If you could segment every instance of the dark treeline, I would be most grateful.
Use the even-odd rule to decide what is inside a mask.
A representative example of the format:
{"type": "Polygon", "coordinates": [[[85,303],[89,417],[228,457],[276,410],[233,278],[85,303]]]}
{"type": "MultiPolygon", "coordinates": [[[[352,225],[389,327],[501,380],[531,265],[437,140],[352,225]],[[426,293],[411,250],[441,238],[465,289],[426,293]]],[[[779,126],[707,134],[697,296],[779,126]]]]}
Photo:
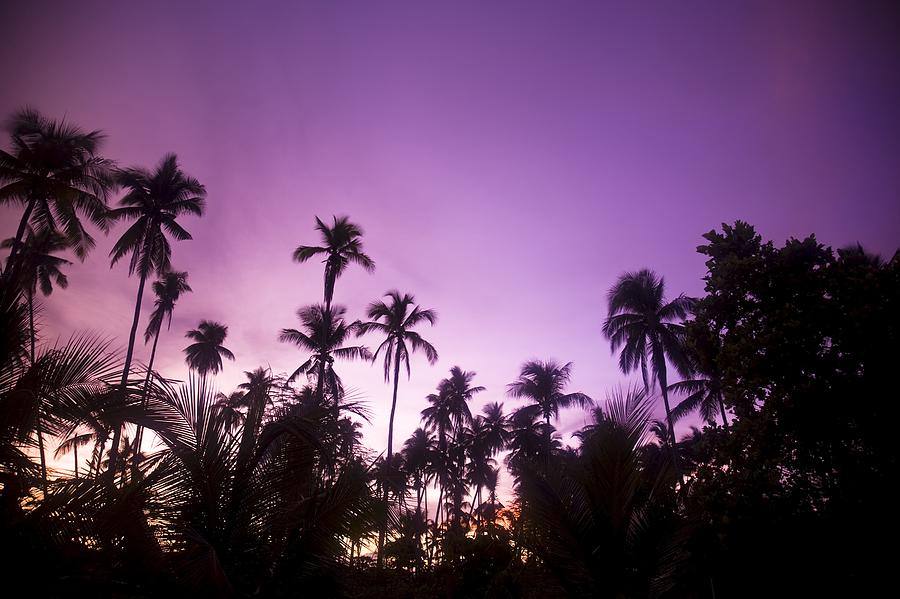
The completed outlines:
{"type": "Polygon", "coordinates": [[[226,346],[228,326],[205,319],[185,334],[190,379],[182,384],[153,369],[159,340],[167,336],[179,299],[191,291],[188,274],[173,267],[173,245],[191,238],[184,222],[205,212],[206,190],[169,154],[154,169],[120,167],[101,155],[103,136],[25,109],[11,118],[7,149],[0,151],[0,202],[22,209],[0,277],[0,539],[5,591],[43,596],[384,597],[623,597],[863,596],[889,585],[898,516],[890,486],[898,473],[893,431],[899,421],[893,373],[900,357],[900,256],[885,261],[857,246],[834,251],[811,237],[775,246],[742,221],[706,233],[697,251],[706,256],[705,296],[667,298],[663,279],[648,268],[623,274],[586,324],[605,318],[599,344],[609,345],[624,374],[635,373],[640,383],[587,394],[569,387],[573,364],[548,358],[528,361],[503,393],[525,407],[509,410],[479,385],[474,371],[454,366],[426,399],[403,395],[401,381],[419,359],[436,363],[439,351],[425,338],[438,317],[409,294],[390,290],[355,321],[340,304],[339,278],[349,268],[376,269],[363,247],[363,230],[344,216],[315,222],[322,245],[300,245],[292,258],[324,265],[322,302],[299,308],[296,325],[271,334],[300,350],[297,369],[280,375],[260,366],[231,394],[215,393],[215,376],[234,355],[226,346]],[[119,225],[109,264],[126,261],[137,291],[126,352],[113,351],[109,342],[78,332],[65,343],[45,344],[35,315],[54,290],[67,287],[68,256],[85,261],[95,244],[91,231],[109,232],[119,225]],[[384,453],[363,447],[360,429],[369,411],[337,374],[346,359],[379,363],[392,400],[384,453]],[[397,402],[422,404],[422,425],[407,439],[393,438],[397,402]],[[562,410],[588,411],[590,424],[576,433],[576,447],[564,445],[555,425],[562,410]],[[703,426],[678,439],[675,424],[689,415],[703,426]],[[133,358],[140,341],[151,347],[147,365],[133,358]],[[510,498],[498,492],[504,477],[513,484],[510,498]]]}

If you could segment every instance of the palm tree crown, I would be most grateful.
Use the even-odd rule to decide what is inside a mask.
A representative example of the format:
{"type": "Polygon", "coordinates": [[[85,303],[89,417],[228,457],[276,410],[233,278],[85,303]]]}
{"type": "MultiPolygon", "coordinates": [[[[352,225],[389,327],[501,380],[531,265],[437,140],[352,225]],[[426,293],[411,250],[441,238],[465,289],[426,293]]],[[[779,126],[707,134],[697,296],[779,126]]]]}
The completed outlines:
{"type": "Polygon", "coordinates": [[[666,359],[670,362],[683,377],[690,376],[690,366],[682,344],[684,326],[679,322],[687,317],[694,303],[694,299],[681,295],[667,304],[664,297],[664,280],[648,268],[634,273],[626,273],[621,276],[608,294],[608,316],[603,326],[603,333],[609,339],[612,351],[622,348],[618,363],[623,372],[628,373],[640,367],[645,387],[649,388],[659,375],[664,373],[666,359]]]}
{"type": "Polygon", "coordinates": [[[335,305],[328,308],[322,305],[313,305],[299,309],[297,314],[302,324],[302,330],[283,328],[278,340],[291,343],[302,349],[311,353],[310,357],[294,371],[288,380],[294,380],[300,373],[317,374],[317,393],[321,395],[326,385],[329,391],[336,396],[342,392],[341,381],[332,366],[335,357],[350,360],[360,359],[371,360],[373,356],[366,346],[343,346],[348,338],[359,333],[360,323],[346,323],[344,317],[346,313],[346,307],[335,305]]]}
{"type": "MultiPolygon", "coordinates": [[[[62,271],[63,266],[71,265],[71,262],[53,254],[67,250],[70,246],[68,238],[56,231],[45,229],[36,232],[32,227],[26,227],[25,240],[20,249],[19,256],[22,266],[21,287],[32,297],[39,288],[46,297],[52,293],[54,281],[59,288],[66,288],[68,284],[68,279],[62,271]]],[[[3,241],[0,247],[5,248],[12,248],[15,242],[15,238],[10,238],[3,241]]]]}
{"type": "Polygon", "coordinates": [[[546,423],[550,423],[551,418],[558,419],[560,409],[576,406],[587,408],[593,405],[591,398],[581,392],[567,393],[563,392],[571,379],[571,362],[561,365],[553,360],[542,361],[532,360],[523,364],[518,378],[507,386],[507,392],[511,397],[530,399],[538,408],[546,423]]]}
{"type": "Polygon", "coordinates": [[[359,226],[350,222],[348,216],[333,216],[333,223],[330,227],[316,216],[316,228],[321,234],[323,246],[300,246],[295,250],[293,257],[296,262],[303,263],[316,256],[324,255],[325,270],[324,275],[324,300],[327,306],[331,303],[336,280],[351,262],[359,265],[369,272],[373,271],[375,267],[374,261],[363,252],[361,239],[363,232],[359,226]]]}
{"type": "Polygon", "coordinates": [[[7,261],[7,273],[13,269],[27,225],[31,224],[37,232],[58,231],[64,235],[76,255],[82,260],[96,243],[80,221],[80,214],[102,230],[107,230],[107,197],[113,186],[112,162],[96,155],[105,136],[99,131],[86,132],[68,122],[49,119],[32,109],[26,108],[14,114],[8,125],[11,139],[10,151],[0,150],[0,204],[22,204],[25,208],[7,261]]]}
{"type": "Polygon", "coordinates": [[[155,297],[154,308],[144,335],[146,342],[161,330],[163,320],[170,327],[175,305],[181,295],[193,291],[187,281],[188,272],[168,271],[153,283],[152,287],[155,297]]]}
{"type": "Polygon", "coordinates": [[[118,240],[110,253],[111,265],[115,263],[130,253],[129,274],[138,273],[145,276],[153,272],[162,273],[170,268],[171,247],[165,233],[178,240],[191,240],[191,235],[176,221],[177,217],[187,214],[202,216],[204,208],[206,192],[204,186],[181,170],[175,154],[167,154],[153,172],[137,167],[117,171],[116,182],[128,191],[119,201],[120,207],[109,211],[109,218],[113,221],[125,219],[135,221],[118,240]]]}
{"type": "Polygon", "coordinates": [[[192,329],[186,333],[186,337],[196,342],[183,349],[186,355],[186,361],[191,369],[195,370],[203,377],[210,373],[217,374],[222,368],[222,358],[224,357],[230,360],[235,360],[233,353],[222,345],[227,335],[228,327],[220,323],[204,320],[199,324],[197,329],[192,329]]]}
{"type": "Polygon", "coordinates": [[[386,382],[389,378],[392,363],[398,371],[401,364],[405,364],[409,376],[410,372],[409,353],[422,350],[430,364],[434,364],[438,358],[437,350],[416,332],[412,328],[424,322],[434,325],[438,317],[435,311],[417,306],[413,294],[401,294],[395,289],[384,295],[390,299],[389,303],[378,301],[371,303],[366,312],[371,321],[359,324],[361,334],[376,332],[383,334],[386,338],[376,350],[373,359],[377,359],[379,353],[384,352],[384,374],[386,382]]]}

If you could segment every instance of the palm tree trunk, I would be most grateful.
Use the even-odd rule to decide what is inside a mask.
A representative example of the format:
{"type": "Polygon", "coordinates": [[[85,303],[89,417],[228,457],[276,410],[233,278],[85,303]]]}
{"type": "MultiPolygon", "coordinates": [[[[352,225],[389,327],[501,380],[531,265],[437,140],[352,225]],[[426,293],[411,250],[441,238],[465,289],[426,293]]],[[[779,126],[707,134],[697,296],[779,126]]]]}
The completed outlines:
{"type": "Polygon", "coordinates": [[[30,198],[19,224],[17,230],[14,243],[11,247],[10,253],[7,259],[6,271],[5,273],[7,280],[12,281],[18,273],[20,260],[17,260],[21,245],[28,222],[36,204],[35,198],[30,198]]]}
{"type": "Polygon", "coordinates": [[[74,445],[74,478],[77,479],[79,478],[78,473],[78,452],[77,448],[78,444],[76,440],[76,442],[74,445]]]}
{"type": "MultiPolygon", "coordinates": [[[[142,410],[146,408],[148,397],[149,387],[152,377],[152,371],[160,333],[161,325],[156,331],[147,370],[142,396],[142,401],[141,406],[142,410]]],[[[138,425],[135,438],[135,454],[133,457],[132,464],[136,474],[142,441],[143,430],[143,426],[138,425]]]]}
{"type": "MultiPolygon", "coordinates": [[[[46,461],[45,448],[42,429],[42,403],[39,397],[36,408],[37,412],[37,420],[36,428],[41,466],[42,486],[42,491],[46,499],[48,492],[48,483],[46,461]]],[[[30,359],[33,367],[36,357],[36,334],[34,320],[33,291],[29,290],[26,294],[28,306],[29,318],[30,354],[30,359]]]]}
{"type": "MultiPolygon", "coordinates": [[[[133,356],[136,335],[138,327],[143,292],[145,285],[147,273],[142,270],[140,278],[133,320],[129,338],[129,342],[124,366],[120,386],[121,393],[124,395],[133,356]]],[[[116,425],[113,440],[110,452],[110,458],[107,472],[107,476],[110,483],[114,483],[116,470],[118,466],[119,445],[121,437],[122,429],[122,425],[116,425]]]]}
{"type": "Polygon", "coordinates": [[[682,477],[679,459],[676,447],[676,440],[673,420],[668,399],[667,380],[666,366],[664,362],[658,366],[658,374],[659,382],[664,403],[669,431],[669,440],[674,469],[677,478],[681,479],[682,477]]]}
{"type": "Polygon", "coordinates": [[[729,431],[729,425],[724,405],[723,399],[721,393],[717,394],[717,398],[719,405],[723,421],[723,425],[726,432],[729,431]]]}
{"type": "MultiPolygon", "coordinates": [[[[386,459],[385,463],[387,476],[389,479],[391,470],[392,452],[393,430],[397,399],[400,364],[400,345],[398,342],[395,354],[393,396],[392,405],[389,422],[389,428],[386,459]]],[[[388,485],[386,480],[384,485],[383,494],[383,502],[385,513],[385,519],[382,523],[379,533],[377,564],[377,568],[381,570],[383,563],[383,547],[385,538],[387,522],[388,500],[388,485]]]]}

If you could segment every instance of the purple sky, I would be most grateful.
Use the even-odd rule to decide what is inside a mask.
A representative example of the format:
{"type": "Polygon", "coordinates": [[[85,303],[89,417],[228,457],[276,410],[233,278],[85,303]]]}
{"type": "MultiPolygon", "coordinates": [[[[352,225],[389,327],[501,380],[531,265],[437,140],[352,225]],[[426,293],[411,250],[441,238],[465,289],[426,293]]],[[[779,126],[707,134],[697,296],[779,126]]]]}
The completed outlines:
{"type": "MultiPolygon", "coordinates": [[[[171,332],[160,339],[159,369],[170,377],[185,377],[183,332],[205,317],[231,326],[227,345],[238,357],[217,380],[227,392],[258,364],[291,371],[306,357],[276,340],[279,329],[296,326],[295,309],[321,299],[321,266],[291,263],[294,247],[315,242],[313,215],[348,214],[365,228],[365,248],[378,264],[373,276],[352,268],[338,281],[335,298],[359,318],[366,304],[391,287],[410,292],[441,316],[437,327],[421,331],[442,356],[436,367],[414,357],[412,381],[401,380],[396,437],[402,441],[416,427],[425,396],[454,364],[479,373],[476,381],[489,389],[474,402],[505,401],[504,389],[525,359],[550,357],[574,363],[573,388],[599,398],[623,379],[601,333],[606,291],[621,271],[649,266],[665,276],[670,295],[702,292],[703,258],[694,252],[701,234],[727,220],[746,219],[775,242],[815,232],[825,244],[839,246],[858,241],[889,257],[900,239],[900,20],[877,7],[829,9],[825,2],[668,2],[613,9],[586,2],[452,4],[365,2],[248,3],[240,8],[194,2],[123,7],[112,2],[6,3],[0,23],[0,116],[26,104],[110,135],[104,152],[124,165],[154,165],[166,151],[177,152],[185,169],[208,187],[207,216],[183,221],[195,240],[174,246],[174,267],[189,271],[194,292],[178,304],[171,332]]],[[[137,282],[122,263],[110,271],[106,255],[121,226],[83,263],[70,268],[70,289],[52,294],[42,319],[49,339],[88,329],[126,341],[137,282]]],[[[390,393],[378,366],[340,365],[344,381],[364,394],[375,413],[365,443],[380,450],[385,445],[390,393]]],[[[0,212],[2,237],[12,235],[19,208],[0,212]]],[[[560,425],[567,433],[584,424],[581,413],[569,413],[560,425]]]]}

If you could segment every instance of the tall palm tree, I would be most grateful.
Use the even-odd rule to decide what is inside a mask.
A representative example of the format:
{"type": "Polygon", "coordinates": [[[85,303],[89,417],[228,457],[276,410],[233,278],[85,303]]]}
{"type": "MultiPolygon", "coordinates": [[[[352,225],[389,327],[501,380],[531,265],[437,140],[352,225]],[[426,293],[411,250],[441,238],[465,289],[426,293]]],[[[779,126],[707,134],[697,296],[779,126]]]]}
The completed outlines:
{"type": "Polygon", "coordinates": [[[227,337],[228,327],[218,322],[202,320],[199,324],[197,329],[193,329],[187,332],[185,336],[195,342],[184,349],[188,366],[200,375],[202,383],[205,384],[207,375],[211,373],[215,375],[222,370],[222,357],[233,361],[235,357],[233,353],[222,345],[227,337]]]}
{"type": "MultiPolygon", "coordinates": [[[[51,229],[44,229],[37,232],[28,225],[26,236],[18,255],[17,262],[21,267],[19,278],[19,284],[24,293],[28,311],[28,332],[30,340],[30,360],[33,365],[35,360],[36,333],[34,315],[34,297],[38,289],[47,297],[52,293],[54,281],[59,288],[68,287],[68,280],[61,268],[72,263],[53,254],[65,250],[70,246],[66,237],[51,229]]],[[[46,492],[47,473],[45,448],[42,427],[37,426],[37,436],[42,476],[46,492]]],[[[15,248],[16,240],[9,238],[2,243],[2,247],[15,248]]]]}
{"type": "Polygon", "coordinates": [[[337,279],[351,262],[359,265],[369,272],[374,271],[375,265],[374,261],[363,252],[361,239],[363,232],[359,226],[349,221],[349,217],[345,216],[340,217],[334,216],[333,223],[330,227],[316,216],[316,228],[320,233],[324,246],[298,246],[293,255],[294,260],[299,263],[303,263],[316,256],[324,255],[324,301],[327,309],[331,306],[335,283],[337,279]]]}
{"type": "MultiPolygon", "coordinates": [[[[433,326],[437,319],[437,315],[432,309],[423,309],[415,303],[415,297],[410,294],[401,294],[395,289],[384,295],[391,301],[375,301],[368,306],[367,315],[371,320],[359,325],[361,334],[376,332],[385,336],[385,340],[378,347],[373,357],[373,361],[383,352],[384,375],[386,381],[390,380],[390,373],[393,365],[393,387],[392,406],[390,415],[386,459],[386,466],[389,471],[392,454],[393,428],[396,408],[400,366],[405,363],[408,375],[410,375],[409,357],[411,352],[422,351],[431,365],[439,359],[436,349],[412,329],[426,321],[433,326]]],[[[379,535],[378,567],[383,563],[384,525],[382,525],[379,535]]],[[[383,501],[387,504],[387,487],[385,486],[383,501]]]]}
{"type": "Polygon", "coordinates": [[[551,418],[558,421],[560,409],[576,406],[587,409],[593,405],[592,399],[582,392],[565,393],[565,389],[570,381],[572,362],[561,365],[551,359],[546,361],[534,360],[524,363],[517,379],[507,386],[507,392],[510,397],[529,399],[545,420],[546,455],[548,459],[551,446],[551,431],[550,424],[551,418]]]}
{"type": "MultiPolygon", "coordinates": [[[[153,366],[159,338],[163,322],[166,321],[167,331],[170,327],[175,305],[181,295],[193,291],[187,282],[187,272],[168,271],[152,284],[152,289],[155,296],[154,308],[144,335],[145,344],[153,337],[153,344],[145,378],[142,403],[146,404],[146,398],[152,378],[153,366]]],[[[135,436],[137,450],[134,455],[140,455],[140,446],[142,442],[143,426],[138,426],[135,436]]]]}
{"type": "MultiPolygon", "coordinates": [[[[35,355],[34,297],[39,287],[44,296],[49,296],[52,292],[54,283],[61,288],[68,287],[68,279],[62,271],[63,266],[71,265],[71,262],[54,254],[69,249],[69,241],[65,236],[51,229],[44,229],[36,232],[32,227],[27,226],[25,239],[21,246],[17,259],[21,267],[20,285],[24,292],[29,313],[30,356],[33,362],[35,355]]],[[[13,248],[16,242],[12,237],[3,241],[0,248],[13,248]]]]}
{"type": "Polygon", "coordinates": [[[690,363],[683,344],[684,328],[682,322],[692,310],[695,300],[682,295],[667,303],[665,297],[664,280],[648,268],[635,272],[628,272],[622,275],[608,293],[608,316],[603,325],[603,333],[609,340],[612,352],[622,348],[618,362],[622,371],[627,374],[640,367],[645,388],[649,392],[653,382],[658,380],[664,403],[670,437],[670,445],[675,469],[679,471],[672,412],[669,405],[668,392],[667,362],[671,364],[684,379],[691,375],[690,363]]]}
{"type": "Polygon", "coordinates": [[[348,324],[344,319],[346,308],[339,306],[312,305],[299,309],[297,314],[303,326],[303,330],[293,329],[282,329],[278,340],[291,343],[313,354],[291,374],[290,380],[295,379],[300,373],[316,374],[317,382],[316,392],[320,402],[324,402],[324,395],[326,387],[333,397],[335,423],[339,417],[339,401],[342,391],[341,381],[333,367],[334,358],[353,360],[358,359],[371,360],[373,355],[366,346],[343,346],[348,338],[359,333],[361,324],[355,322],[348,324]]]}
{"type": "MultiPolygon", "coordinates": [[[[153,172],[137,167],[117,171],[115,178],[117,183],[127,191],[119,201],[120,207],[109,211],[109,219],[114,222],[121,220],[130,220],[134,221],[116,243],[110,253],[111,267],[130,253],[129,276],[138,273],[139,282],[133,318],[122,376],[121,384],[124,389],[130,371],[139,321],[143,292],[147,277],[154,273],[161,274],[170,270],[171,247],[166,232],[178,241],[191,240],[191,235],[177,221],[178,217],[188,214],[203,216],[206,192],[204,186],[181,170],[175,154],[166,154],[153,172]]],[[[117,448],[121,432],[116,430],[110,461],[111,468],[117,465],[117,448]]]]}
{"type": "Polygon", "coordinates": [[[5,275],[12,278],[22,269],[18,257],[22,249],[21,242],[30,223],[37,232],[61,231],[77,256],[82,260],[94,245],[94,241],[81,222],[80,216],[85,217],[105,232],[107,225],[107,197],[113,186],[112,162],[97,155],[105,136],[99,131],[85,132],[71,123],[49,119],[29,107],[15,113],[7,126],[11,137],[10,151],[0,150],[0,204],[20,204],[25,207],[10,248],[5,275]]]}

